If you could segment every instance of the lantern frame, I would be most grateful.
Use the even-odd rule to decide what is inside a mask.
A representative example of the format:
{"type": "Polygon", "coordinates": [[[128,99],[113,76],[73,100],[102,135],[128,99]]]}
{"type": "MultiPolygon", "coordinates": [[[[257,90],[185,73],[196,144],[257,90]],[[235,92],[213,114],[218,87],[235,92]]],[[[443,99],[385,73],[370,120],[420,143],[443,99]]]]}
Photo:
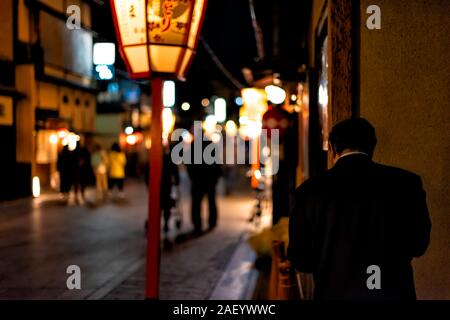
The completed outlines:
{"type": "Polygon", "coordinates": [[[193,3],[190,9],[188,21],[188,30],[184,36],[181,45],[158,43],[151,42],[149,38],[148,19],[148,5],[151,0],[145,0],[145,22],[146,38],[145,42],[139,44],[124,46],[121,32],[115,4],[115,0],[110,0],[110,4],[113,17],[114,28],[116,33],[116,38],[118,42],[119,52],[129,74],[132,79],[151,78],[177,79],[185,82],[185,76],[189,70],[196,53],[201,31],[205,16],[208,0],[191,0],[193,3]],[[176,47],[181,48],[180,52],[177,57],[176,67],[174,72],[156,72],[152,70],[152,57],[150,47],[152,46],[165,47],[176,47]],[[147,54],[148,66],[148,71],[140,72],[133,72],[130,62],[125,52],[125,47],[132,47],[135,46],[145,46],[147,54]],[[195,35],[195,39],[192,47],[188,47],[189,37],[191,35],[192,19],[197,1],[202,1],[203,5],[201,11],[197,30],[195,35]],[[189,60],[182,70],[184,59],[188,53],[190,55],[189,60]],[[190,49],[191,53],[188,52],[190,49]]]}

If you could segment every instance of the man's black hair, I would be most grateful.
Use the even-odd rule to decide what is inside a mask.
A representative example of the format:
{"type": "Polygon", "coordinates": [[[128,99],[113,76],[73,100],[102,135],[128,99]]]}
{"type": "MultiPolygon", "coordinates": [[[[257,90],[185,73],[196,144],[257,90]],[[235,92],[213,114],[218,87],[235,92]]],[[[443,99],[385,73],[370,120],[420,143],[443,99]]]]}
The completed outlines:
{"type": "Polygon", "coordinates": [[[334,126],[329,136],[329,142],[338,154],[342,153],[346,149],[356,150],[367,153],[371,158],[377,142],[377,141],[374,127],[364,118],[350,118],[339,123],[334,126]]]}

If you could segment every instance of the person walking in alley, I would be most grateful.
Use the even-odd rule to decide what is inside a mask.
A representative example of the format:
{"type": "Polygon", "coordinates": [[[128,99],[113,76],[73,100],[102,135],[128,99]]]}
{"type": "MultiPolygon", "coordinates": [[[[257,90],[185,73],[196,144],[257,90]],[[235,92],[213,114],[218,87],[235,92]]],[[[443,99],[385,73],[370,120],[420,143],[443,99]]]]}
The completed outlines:
{"type": "MultiPolygon", "coordinates": [[[[218,180],[222,173],[220,165],[215,162],[211,164],[207,164],[203,161],[199,164],[195,164],[193,160],[191,163],[186,166],[191,182],[191,191],[192,203],[191,212],[192,222],[194,226],[194,235],[199,235],[202,233],[201,204],[204,197],[206,194],[208,201],[209,216],[208,219],[208,230],[215,229],[217,222],[216,188],[218,180]]],[[[212,142],[203,142],[203,151],[208,145],[212,142]]]]}
{"type": "Polygon", "coordinates": [[[108,172],[107,174],[108,162],[109,162],[108,157],[106,150],[102,148],[98,143],[95,147],[95,150],[91,157],[91,164],[95,174],[96,184],[96,195],[98,201],[102,201],[106,200],[107,196],[108,188],[108,172]]]}
{"type": "Polygon", "coordinates": [[[425,195],[420,177],[405,170],[379,164],[372,161],[372,156],[377,142],[374,128],[367,120],[360,118],[352,118],[337,124],[330,133],[329,142],[335,161],[334,167],[321,176],[314,177],[304,182],[295,192],[295,207],[291,214],[289,225],[289,237],[288,258],[298,271],[313,274],[315,284],[314,299],[416,299],[411,262],[413,258],[423,256],[429,244],[431,225],[425,195]]]}
{"type": "Polygon", "coordinates": [[[125,176],[126,157],[125,153],[121,151],[120,147],[118,143],[114,143],[111,148],[111,152],[109,154],[109,175],[108,173],[109,181],[109,188],[111,192],[114,191],[115,185],[119,191],[119,198],[124,198],[124,191],[123,193],[125,176]]]}
{"type": "Polygon", "coordinates": [[[77,146],[74,151],[75,161],[74,184],[75,203],[86,203],[85,192],[86,187],[90,180],[92,174],[92,170],[89,151],[86,147],[81,145],[77,142],[77,146]]]}
{"type": "Polygon", "coordinates": [[[70,191],[74,182],[75,164],[76,166],[74,154],[70,151],[68,145],[64,145],[62,152],[58,155],[57,164],[57,169],[59,173],[60,177],[60,190],[66,202],[69,201],[70,191]]]}

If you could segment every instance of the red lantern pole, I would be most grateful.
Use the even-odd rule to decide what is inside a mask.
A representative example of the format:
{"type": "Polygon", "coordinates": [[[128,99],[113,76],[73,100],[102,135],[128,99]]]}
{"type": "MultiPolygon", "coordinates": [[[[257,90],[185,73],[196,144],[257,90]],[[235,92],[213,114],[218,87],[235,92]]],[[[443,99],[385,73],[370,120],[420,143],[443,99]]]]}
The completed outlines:
{"type": "Polygon", "coordinates": [[[152,94],[152,113],[151,136],[151,147],[149,151],[149,176],[148,203],[148,217],[147,240],[146,299],[158,299],[159,295],[159,277],[160,255],[160,198],[160,192],[162,165],[162,122],[161,118],[163,105],[162,96],[162,79],[156,78],[151,80],[152,94]]]}

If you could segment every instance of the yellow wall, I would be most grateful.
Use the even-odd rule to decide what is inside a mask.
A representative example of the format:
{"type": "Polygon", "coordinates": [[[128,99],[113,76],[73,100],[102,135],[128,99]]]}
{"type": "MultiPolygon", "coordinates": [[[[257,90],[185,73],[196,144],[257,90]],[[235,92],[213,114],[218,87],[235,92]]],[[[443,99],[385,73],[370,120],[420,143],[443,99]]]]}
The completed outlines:
{"type": "Polygon", "coordinates": [[[450,31],[448,20],[450,9],[450,2],[435,0],[414,1],[404,0],[361,0],[361,7],[361,115],[373,123],[377,130],[379,143],[375,155],[375,160],[384,163],[405,168],[419,174],[423,179],[433,226],[430,246],[425,256],[415,260],[415,275],[418,298],[433,299],[450,299],[450,203],[449,184],[450,144],[449,135],[450,129],[449,84],[449,37],[450,31]],[[366,7],[373,4],[381,7],[382,30],[369,31],[366,27],[366,7]]]}
{"type": "Polygon", "coordinates": [[[30,42],[31,40],[30,29],[30,12],[24,2],[24,0],[18,0],[18,40],[24,42],[30,42]]]}
{"type": "Polygon", "coordinates": [[[67,120],[72,123],[73,129],[80,132],[93,132],[95,128],[96,102],[96,98],[94,94],[88,93],[78,90],[42,82],[36,82],[38,99],[37,106],[44,109],[57,110],[59,111],[59,117],[67,120]],[[68,102],[64,103],[64,96],[68,97],[68,102]],[[78,98],[79,103],[77,106],[76,102],[78,98]]]}
{"type": "Polygon", "coordinates": [[[26,95],[26,99],[19,99],[16,104],[16,137],[17,141],[16,148],[16,158],[17,162],[32,163],[34,159],[34,150],[35,144],[33,130],[34,132],[35,118],[35,106],[37,101],[35,84],[34,77],[35,79],[34,65],[20,65],[16,67],[16,89],[20,92],[26,95]]]}
{"type": "Polygon", "coordinates": [[[58,91],[58,87],[55,85],[43,82],[39,82],[35,85],[37,85],[38,99],[37,104],[40,108],[54,110],[58,110],[59,100],[58,91]]]}
{"type": "Polygon", "coordinates": [[[0,51],[0,59],[10,60],[9,61],[13,60],[13,17],[12,0],[2,0],[0,3],[0,30],[1,28],[0,37],[0,44],[1,42],[0,51]]]}
{"type": "Polygon", "coordinates": [[[64,1],[62,0],[40,0],[40,1],[53,9],[58,11],[61,12],[65,12],[64,5],[64,1]]]}

